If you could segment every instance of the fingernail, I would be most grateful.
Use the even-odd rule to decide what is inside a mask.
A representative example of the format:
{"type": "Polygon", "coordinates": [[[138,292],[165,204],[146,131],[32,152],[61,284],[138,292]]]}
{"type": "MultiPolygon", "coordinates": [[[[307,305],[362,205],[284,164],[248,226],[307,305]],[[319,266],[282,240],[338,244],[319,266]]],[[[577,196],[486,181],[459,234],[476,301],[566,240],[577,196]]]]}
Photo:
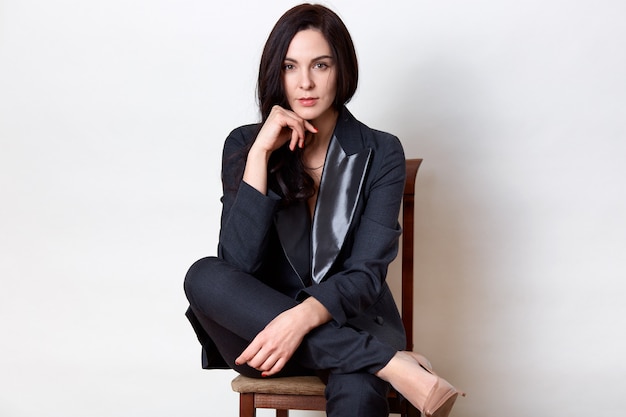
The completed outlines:
{"type": "Polygon", "coordinates": [[[263,377],[267,377],[269,375],[265,372],[262,372],[261,376],[263,377]]]}

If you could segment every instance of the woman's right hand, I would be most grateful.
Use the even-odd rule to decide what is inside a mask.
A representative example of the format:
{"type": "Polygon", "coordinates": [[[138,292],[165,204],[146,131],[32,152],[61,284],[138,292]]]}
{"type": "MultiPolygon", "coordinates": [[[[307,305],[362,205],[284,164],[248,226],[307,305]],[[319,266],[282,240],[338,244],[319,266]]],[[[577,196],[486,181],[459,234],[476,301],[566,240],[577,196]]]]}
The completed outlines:
{"type": "Polygon", "coordinates": [[[281,147],[287,142],[289,142],[289,148],[293,151],[298,147],[303,148],[307,132],[317,133],[317,129],[308,121],[301,118],[294,112],[277,105],[275,105],[272,109],[267,119],[263,125],[253,145],[259,149],[270,153],[281,147]]]}
{"type": "Polygon", "coordinates": [[[267,194],[267,165],[271,153],[278,149],[288,142],[290,150],[294,150],[298,147],[303,148],[305,143],[307,132],[316,133],[318,130],[308,121],[300,117],[294,112],[277,105],[275,105],[272,109],[267,119],[258,134],[249,152],[244,173],[243,180],[263,194],[267,194]]]}

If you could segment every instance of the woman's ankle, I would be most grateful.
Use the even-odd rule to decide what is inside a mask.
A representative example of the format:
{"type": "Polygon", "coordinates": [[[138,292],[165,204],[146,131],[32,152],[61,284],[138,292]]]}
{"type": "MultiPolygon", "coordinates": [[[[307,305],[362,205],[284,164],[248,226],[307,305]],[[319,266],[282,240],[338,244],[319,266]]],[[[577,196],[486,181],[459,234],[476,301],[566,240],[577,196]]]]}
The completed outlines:
{"type": "Polygon", "coordinates": [[[376,373],[376,376],[388,382],[411,402],[420,404],[424,403],[430,392],[437,381],[437,377],[429,372],[421,366],[414,356],[404,351],[398,351],[386,366],[376,373]]]}

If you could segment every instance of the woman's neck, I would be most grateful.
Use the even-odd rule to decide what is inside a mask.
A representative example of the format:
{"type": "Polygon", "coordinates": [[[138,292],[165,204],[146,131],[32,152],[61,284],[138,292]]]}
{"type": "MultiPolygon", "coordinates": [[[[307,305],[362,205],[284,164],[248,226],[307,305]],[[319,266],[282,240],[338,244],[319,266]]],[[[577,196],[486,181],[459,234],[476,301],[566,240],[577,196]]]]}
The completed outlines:
{"type": "Polygon", "coordinates": [[[308,143],[305,143],[305,153],[311,156],[320,154],[321,153],[325,154],[334,131],[338,117],[338,112],[334,110],[330,110],[326,113],[317,119],[311,121],[314,127],[319,131],[313,135],[308,143]]]}

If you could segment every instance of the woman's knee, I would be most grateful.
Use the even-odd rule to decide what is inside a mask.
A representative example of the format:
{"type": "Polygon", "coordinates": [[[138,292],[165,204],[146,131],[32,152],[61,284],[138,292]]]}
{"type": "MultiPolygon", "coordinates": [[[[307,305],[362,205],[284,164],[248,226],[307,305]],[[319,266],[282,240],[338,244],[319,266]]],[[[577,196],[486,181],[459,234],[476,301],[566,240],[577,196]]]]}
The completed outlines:
{"type": "Polygon", "coordinates": [[[208,315],[217,314],[223,314],[223,311],[228,311],[231,307],[241,292],[241,287],[250,277],[222,259],[215,257],[207,257],[199,260],[190,267],[186,275],[184,282],[184,291],[192,307],[203,312],[208,315]]]}
{"type": "Polygon", "coordinates": [[[206,293],[207,290],[210,290],[211,273],[215,270],[215,265],[219,259],[215,257],[207,257],[199,260],[192,264],[187,273],[184,280],[184,290],[187,297],[191,304],[194,305],[194,298],[200,293],[206,293]]]}

